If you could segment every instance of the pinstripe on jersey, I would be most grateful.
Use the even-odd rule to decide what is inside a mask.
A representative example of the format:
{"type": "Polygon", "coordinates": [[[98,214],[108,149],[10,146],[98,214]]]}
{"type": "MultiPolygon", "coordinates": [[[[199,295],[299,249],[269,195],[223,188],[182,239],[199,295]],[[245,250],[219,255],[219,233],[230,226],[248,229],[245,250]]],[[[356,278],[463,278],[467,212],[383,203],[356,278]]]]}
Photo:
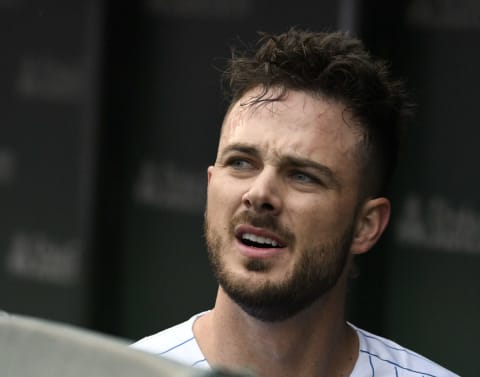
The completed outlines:
{"type": "MultiPolygon", "coordinates": [[[[357,361],[350,377],[459,377],[428,359],[389,340],[375,335],[351,325],[357,333],[359,340],[359,353],[357,361]]],[[[204,368],[210,368],[193,335],[193,323],[203,312],[194,316],[187,321],[148,337],[142,339],[131,346],[135,348],[193,366],[204,368]]]]}

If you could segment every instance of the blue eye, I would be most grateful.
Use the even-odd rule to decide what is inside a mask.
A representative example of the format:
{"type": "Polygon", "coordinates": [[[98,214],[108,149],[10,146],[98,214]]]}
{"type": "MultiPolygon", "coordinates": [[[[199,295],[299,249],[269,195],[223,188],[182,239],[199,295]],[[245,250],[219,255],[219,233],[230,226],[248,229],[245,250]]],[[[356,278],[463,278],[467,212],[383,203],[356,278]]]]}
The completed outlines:
{"type": "Polygon", "coordinates": [[[241,170],[244,169],[250,169],[252,166],[252,164],[248,161],[244,159],[233,159],[228,162],[228,165],[235,169],[241,170]]]}
{"type": "Polygon", "coordinates": [[[317,179],[316,179],[310,175],[300,172],[294,172],[291,176],[294,181],[301,183],[316,183],[317,181],[317,179]]]}
{"type": "Polygon", "coordinates": [[[293,176],[294,179],[298,181],[307,182],[308,182],[312,179],[306,175],[301,173],[295,173],[293,176]]]}

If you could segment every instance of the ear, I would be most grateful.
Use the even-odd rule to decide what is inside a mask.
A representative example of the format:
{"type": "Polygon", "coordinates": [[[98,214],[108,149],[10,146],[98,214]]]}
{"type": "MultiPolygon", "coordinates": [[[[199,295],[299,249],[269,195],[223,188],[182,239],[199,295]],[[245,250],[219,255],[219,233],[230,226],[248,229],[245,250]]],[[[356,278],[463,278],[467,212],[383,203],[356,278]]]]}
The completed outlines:
{"type": "Polygon", "coordinates": [[[215,166],[209,166],[207,170],[207,184],[210,184],[210,181],[213,173],[214,167],[215,166]]]}
{"type": "Polygon", "coordinates": [[[351,247],[351,254],[361,254],[366,252],[371,249],[381,236],[386,228],[390,218],[391,206],[388,199],[382,197],[367,200],[361,209],[358,217],[356,223],[354,235],[351,247]]]}

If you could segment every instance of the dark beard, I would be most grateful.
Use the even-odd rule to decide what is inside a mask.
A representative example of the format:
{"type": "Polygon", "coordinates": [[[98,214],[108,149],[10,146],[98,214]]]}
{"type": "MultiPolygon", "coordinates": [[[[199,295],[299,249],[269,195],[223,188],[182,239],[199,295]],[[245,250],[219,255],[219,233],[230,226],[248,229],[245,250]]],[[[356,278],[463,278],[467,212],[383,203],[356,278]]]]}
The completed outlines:
{"type": "MultiPolygon", "coordinates": [[[[245,283],[229,272],[222,259],[222,244],[220,235],[210,228],[206,217],[205,224],[205,233],[210,263],[218,283],[233,301],[237,303],[246,313],[260,320],[270,322],[281,321],[293,316],[309,306],[335,286],[346,265],[353,233],[352,227],[348,228],[339,238],[314,246],[310,249],[300,250],[301,256],[291,276],[281,283],[273,283],[268,281],[254,288],[248,287],[245,283]]],[[[246,222],[258,226],[262,223],[269,223],[268,228],[287,235],[293,243],[294,237],[280,227],[271,216],[268,220],[252,219],[246,222]]],[[[269,267],[268,262],[258,259],[252,259],[245,266],[247,270],[258,273],[268,272],[269,267]]],[[[245,222],[245,217],[251,217],[244,214],[241,218],[232,220],[230,234],[233,238],[233,227],[240,221],[245,222]]]]}

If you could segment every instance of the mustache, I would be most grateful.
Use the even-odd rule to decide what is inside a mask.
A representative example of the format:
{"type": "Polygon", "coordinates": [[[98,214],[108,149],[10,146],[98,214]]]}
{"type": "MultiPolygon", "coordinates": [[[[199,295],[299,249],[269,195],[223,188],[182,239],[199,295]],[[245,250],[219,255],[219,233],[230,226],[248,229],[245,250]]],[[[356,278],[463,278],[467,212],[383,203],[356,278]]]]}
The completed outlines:
{"type": "Polygon", "coordinates": [[[286,227],[281,224],[276,217],[268,213],[264,214],[253,213],[248,211],[245,211],[233,217],[230,223],[230,233],[234,234],[235,227],[240,224],[247,224],[255,227],[262,228],[266,229],[276,234],[289,244],[291,244],[294,242],[295,238],[294,234],[286,227]]]}

